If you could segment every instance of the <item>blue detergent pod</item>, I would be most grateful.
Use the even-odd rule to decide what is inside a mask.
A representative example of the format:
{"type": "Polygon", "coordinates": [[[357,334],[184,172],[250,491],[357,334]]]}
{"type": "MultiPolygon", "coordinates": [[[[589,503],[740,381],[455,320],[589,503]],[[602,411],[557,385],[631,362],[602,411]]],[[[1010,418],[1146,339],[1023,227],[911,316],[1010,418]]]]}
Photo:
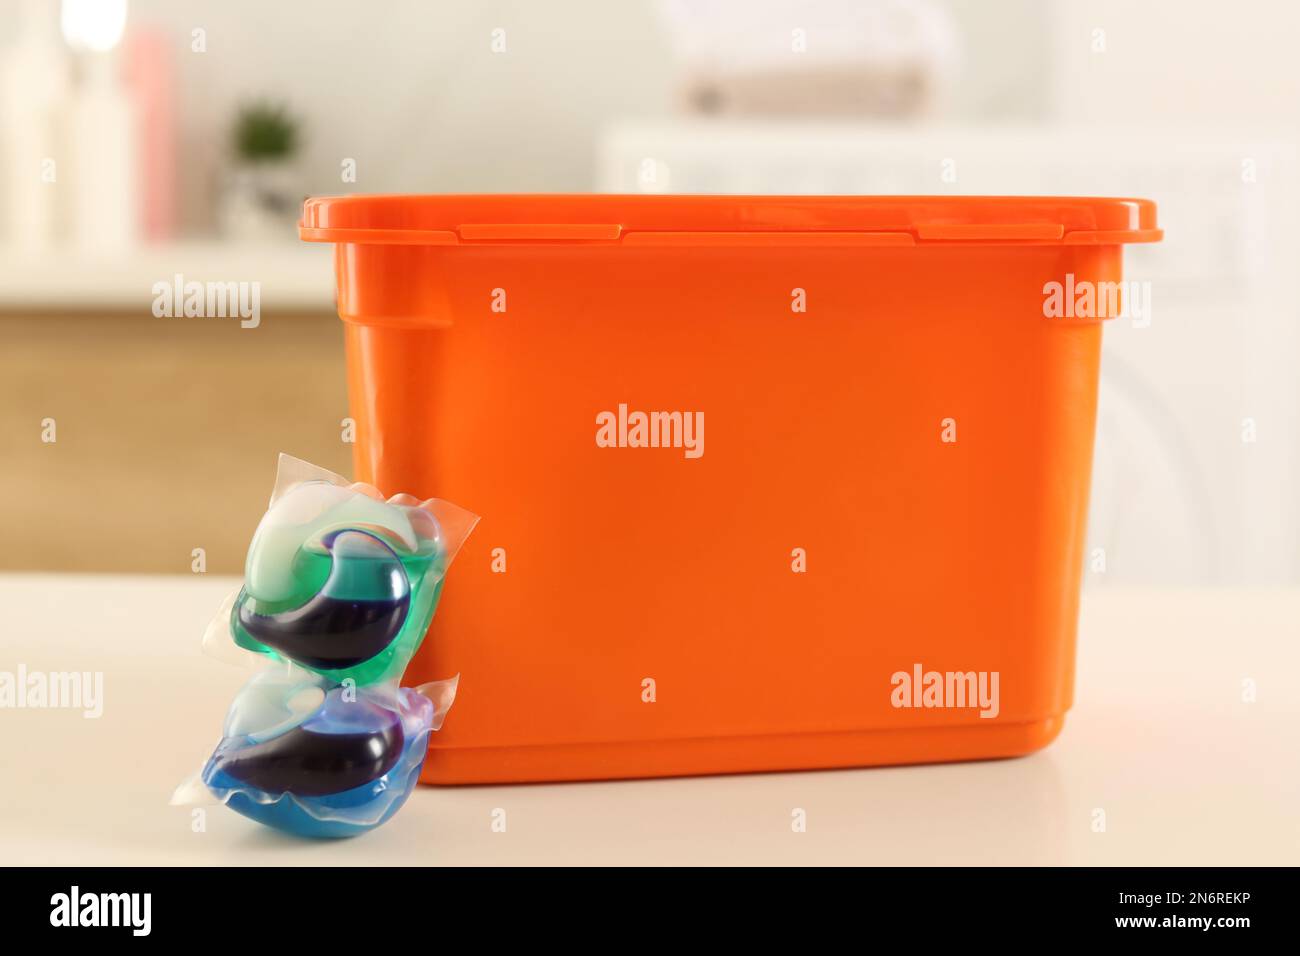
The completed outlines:
{"type": "Polygon", "coordinates": [[[356,835],[384,823],[403,805],[418,781],[434,719],[434,703],[418,692],[404,687],[390,694],[369,689],[344,686],[327,689],[313,676],[296,682],[274,675],[272,679],[250,681],[232,707],[224,735],[200,777],[212,794],[235,811],[268,826],[308,837],[343,837],[356,835]],[[319,703],[309,710],[313,696],[319,703]]]}

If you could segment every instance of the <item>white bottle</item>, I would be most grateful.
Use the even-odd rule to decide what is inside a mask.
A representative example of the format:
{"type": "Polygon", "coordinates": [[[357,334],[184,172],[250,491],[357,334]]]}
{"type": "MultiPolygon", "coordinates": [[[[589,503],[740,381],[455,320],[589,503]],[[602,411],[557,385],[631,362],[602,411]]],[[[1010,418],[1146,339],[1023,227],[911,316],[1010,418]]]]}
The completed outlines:
{"type": "Polygon", "coordinates": [[[62,0],[62,25],[65,38],[79,55],[82,76],[68,108],[67,127],[72,234],[77,246],[96,253],[110,252],[133,242],[137,234],[138,200],[138,168],[135,159],[135,113],[120,81],[115,50],[121,39],[127,17],[126,0],[62,0]]]}
{"type": "Polygon", "coordinates": [[[59,121],[69,93],[69,73],[66,51],[59,37],[55,5],[41,0],[23,0],[19,19],[21,24],[17,43],[0,57],[0,165],[4,194],[0,222],[7,223],[2,239],[19,250],[37,252],[53,244],[59,227],[61,196],[67,188],[59,141],[59,121]]]}
{"type": "Polygon", "coordinates": [[[134,129],[135,118],[133,105],[123,91],[117,76],[116,63],[111,51],[86,53],[84,82],[72,98],[68,118],[69,193],[72,199],[72,233],[75,243],[88,252],[100,253],[120,249],[131,244],[136,238],[139,208],[134,129]]]}

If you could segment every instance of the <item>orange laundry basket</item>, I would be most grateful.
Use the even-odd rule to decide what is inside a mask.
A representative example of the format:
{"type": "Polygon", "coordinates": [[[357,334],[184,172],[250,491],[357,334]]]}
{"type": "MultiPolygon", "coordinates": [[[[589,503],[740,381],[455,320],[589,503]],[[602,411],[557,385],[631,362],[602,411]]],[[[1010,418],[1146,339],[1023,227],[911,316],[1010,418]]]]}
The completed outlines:
{"type": "Polygon", "coordinates": [[[1152,202],[1090,198],[535,196],[364,196],[309,199],[299,228],[302,239],[335,243],[339,312],[345,324],[357,478],[383,489],[453,499],[484,517],[453,568],[429,637],[407,676],[412,683],[461,673],[460,695],[425,764],[426,782],[463,783],[653,776],[959,760],[1027,754],[1055,738],[1072,701],[1075,637],[1095,416],[1102,320],[1119,312],[1122,244],[1159,240],[1152,202]]]}

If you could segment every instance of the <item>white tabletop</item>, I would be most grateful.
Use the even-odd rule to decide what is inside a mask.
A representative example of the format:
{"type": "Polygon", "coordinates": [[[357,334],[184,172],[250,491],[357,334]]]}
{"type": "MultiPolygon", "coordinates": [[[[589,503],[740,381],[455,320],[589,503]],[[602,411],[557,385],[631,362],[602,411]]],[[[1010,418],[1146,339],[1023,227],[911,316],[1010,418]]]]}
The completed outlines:
{"type": "Polygon", "coordinates": [[[167,805],[174,786],[200,766],[215,742],[227,705],[249,673],[202,655],[198,641],[208,618],[235,582],[227,578],[0,575],[0,670],[103,671],[105,704],[98,720],[72,710],[0,709],[0,860],[8,864],[812,864],[1297,864],[1300,854],[1300,591],[1087,592],[1082,622],[1076,702],[1060,738],[1044,752],[1022,759],[954,765],[603,783],[419,789],[394,820],[371,834],[347,841],[308,842],[277,834],[220,807],[209,808],[203,832],[194,832],[190,809],[167,805]],[[791,828],[795,808],[806,812],[806,833],[791,828]],[[1245,680],[1255,681],[1256,701],[1242,700],[1245,680]],[[505,832],[492,829],[499,810],[505,810],[505,832]],[[1105,832],[1093,831],[1098,811],[1104,812],[1105,832]]]}

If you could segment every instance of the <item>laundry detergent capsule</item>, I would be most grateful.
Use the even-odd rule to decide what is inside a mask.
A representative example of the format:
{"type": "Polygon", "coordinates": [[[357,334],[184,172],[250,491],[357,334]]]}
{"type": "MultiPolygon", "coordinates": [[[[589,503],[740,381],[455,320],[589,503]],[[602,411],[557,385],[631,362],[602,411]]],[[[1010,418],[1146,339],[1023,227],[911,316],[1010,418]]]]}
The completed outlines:
{"type": "Polygon", "coordinates": [[[417,784],[431,733],[438,729],[453,701],[459,677],[414,688],[399,687],[403,671],[424,638],[438,602],[446,569],[478,518],[447,502],[401,494],[385,500],[374,487],[355,483],[283,455],[274,495],[251,543],[242,587],[218,612],[204,639],[205,648],[220,656],[253,654],[266,663],[242,688],[229,708],[219,743],[197,775],[177,790],[172,803],[218,802],[266,826],[308,837],[353,837],[385,822],[404,804],[417,784]]]}
{"type": "MultiPolygon", "coordinates": [[[[270,732],[226,733],[203,769],[202,781],[222,803],[245,816],[272,827],[305,836],[338,837],[357,835],[383,823],[399,810],[415,786],[426,754],[435,711],[433,702],[410,688],[401,688],[392,696],[363,689],[353,697],[349,688],[335,687],[324,693],[319,706],[298,723],[282,723],[270,732]]],[[[283,686],[263,684],[246,687],[243,694],[283,693],[283,686]]]]}

